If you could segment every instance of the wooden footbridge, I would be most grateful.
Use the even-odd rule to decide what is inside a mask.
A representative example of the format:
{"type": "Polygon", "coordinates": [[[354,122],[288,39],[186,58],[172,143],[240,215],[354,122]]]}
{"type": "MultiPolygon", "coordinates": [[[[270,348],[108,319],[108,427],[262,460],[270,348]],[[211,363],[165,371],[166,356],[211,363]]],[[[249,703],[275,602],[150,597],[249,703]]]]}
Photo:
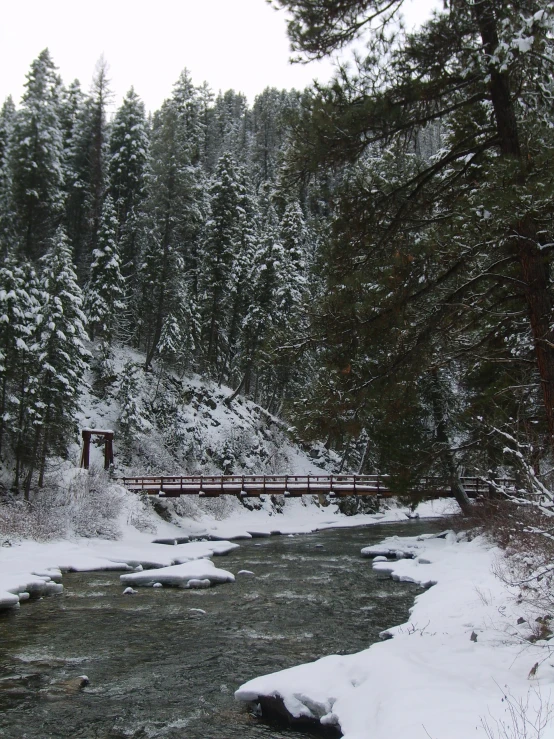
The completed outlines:
{"type": "MultiPolygon", "coordinates": [[[[198,495],[204,497],[218,497],[222,495],[232,495],[240,497],[258,497],[262,495],[283,495],[287,497],[297,497],[320,494],[338,497],[353,496],[367,496],[388,497],[395,494],[389,485],[390,481],[389,476],[376,474],[367,475],[341,474],[339,475],[229,475],[199,476],[148,476],[119,478],[119,482],[129,490],[167,498],[185,495],[198,495]]],[[[436,479],[421,480],[418,490],[426,497],[447,497],[451,495],[450,489],[436,479]]],[[[485,479],[474,477],[462,477],[461,481],[470,498],[489,493],[489,485],[485,479]]]]}

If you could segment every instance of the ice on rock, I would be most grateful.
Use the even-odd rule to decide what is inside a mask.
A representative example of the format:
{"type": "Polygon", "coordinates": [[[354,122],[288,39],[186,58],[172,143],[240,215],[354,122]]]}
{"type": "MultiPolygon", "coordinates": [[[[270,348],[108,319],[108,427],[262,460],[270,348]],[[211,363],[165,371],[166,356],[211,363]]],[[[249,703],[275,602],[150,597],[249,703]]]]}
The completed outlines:
{"type": "Polygon", "coordinates": [[[49,568],[43,571],[41,570],[33,570],[32,574],[45,579],[46,581],[51,580],[57,582],[61,582],[62,578],[62,574],[59,568],[49,568]]]}
{"type": "Polygon", "coordinates": [[[361,555],[370,558],[383,557],[386,559],[392,558],[397,560],[406,559],[410,559],[414,557],[414,552],[407,549],[402,550],[395,547],[371,546],[361,548],[361,555]]]}
{"type": "Polygon", "coordinates": [[[153,570],[148,570],[121,575],[120,579],[122,583],[135,586],[150,586],[158,582],[164,585],[186,587],[190,580],[208,580],[210,584],[230,582],[234,582],[235,578],[232,573],[218,568],[209,560],[199,559],[180,564],[153,570]]]}
{"type": "Polygon", "coordinates": [[[206,578],[204,579],[191,579],[183,586],[188,588],[197,589],[203,589],[211,587],[211,581],[206,578]]]}
{"type": "Polygon", "coordinates": [[[138,593],[138,591],[133,589],[132,587],[128,587],[123,591],[123,595],[133,595],[138,593]]]}
{"type": "Polygon", "coordinates": [[[325,725],[330,726],[339,726],[339,718],[335,713],[331,712],[326,714],[320,718],[320,723],[325,726],[325,725]]]}
{"type": "Polygon", "coordinates": [[[189,608],[188,610],[191,612],[197,613],[205,615],[207,613],[205,610],[198,608],[189,608]]]}
{"type": "Polygon", "coordinates": [[[386,556],[379,555],[375,557],[374,556],[373,561],[374,563],[386,561],[388,561],[386,556]]]}
{"type": "Polygon", "coordinates": [[[140,563],[135,569],[136,572],[140,572],[143,571],[144,568],[143,567],[140,563]]]}
{"type": "Polygon", "coordinates": [[[163,588],[163,584],[159,582],[154,582],[152,586],[154,588],[160,589],[158,588],[163,588]]]}
{"type": "Polygon", "coordinates": [[[30,599],[30,594],[27,592],[19,592],[18,595],[19,601],[25,601],[30,599]]]}
{"type": "Polygon", "coordinates": [[[46,582],[45,585],[44,595],[55,595],[63,593],[63,585],[55,582],[46,582]]]}
{"type": "Polygon", "coordinates": [[[247,570],[241,570],[236,574],[246,576],[254,576],[255,573],[251,571],[247,570]]]}

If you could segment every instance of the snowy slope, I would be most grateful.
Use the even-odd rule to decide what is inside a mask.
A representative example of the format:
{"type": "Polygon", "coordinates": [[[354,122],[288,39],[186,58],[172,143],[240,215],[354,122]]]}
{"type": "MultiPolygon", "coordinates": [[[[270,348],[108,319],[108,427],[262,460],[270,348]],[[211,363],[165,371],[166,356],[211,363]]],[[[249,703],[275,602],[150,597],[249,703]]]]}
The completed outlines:
{"type": "MultiPolygon", "coordinates": [[[[254,403],[239,396],[230,402],[232,390],[195,377],[178,377],[175,373],[167,374],[155,370],[147,373],[143,371],[144,359],[142,355],[127,348],[115,350],[114,381],[100,390],[91,376],[83,394],[82,411],[78,420],[81,426],[115,430],[115,474],[191,474],[202,473],[207,474],[320,473],[323,469],[287,437],[285,424],[254,403]],[[129,363],[135,365],[138,389],[136,396],[137,412],[143,427],[129,444],[125,445],[120,432],[121,401],[118,397],[125,366],[129,363]]],[[[102,463],[102,449],[100,445],[91,456],[91,462],[102,463]]]]}

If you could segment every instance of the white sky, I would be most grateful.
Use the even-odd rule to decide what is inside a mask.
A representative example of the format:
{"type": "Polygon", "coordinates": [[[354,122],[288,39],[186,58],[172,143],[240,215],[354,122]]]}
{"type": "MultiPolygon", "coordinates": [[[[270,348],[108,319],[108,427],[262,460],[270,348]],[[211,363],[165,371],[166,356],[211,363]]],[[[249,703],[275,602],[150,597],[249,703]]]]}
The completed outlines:
{"type": "MultiPolygon", "coordinates": [[[[290,65],[285,13],[278,12],[261,0],[0,0],[1,19],[0,34],[0,104],[10,93],[18,105],[30,64],[44,48],[48,47],[65,84],[78,77],[84,90],[88,90],[97,60],[103,54],[109,65],[115,105],[132,85],[145,102],[148,110],[155,111],[170,94],[180,72],[187,67],[196,85],[206,81],[215,92],[232,88],[246,94],[250,101],[267,86],[302,89],[316,78],[325,83],[332,74],[332,63],[327,60],[306,65],[290,65]]],[[[407,18],[420,21],[435,0],[408,0],[407,18]]]]}

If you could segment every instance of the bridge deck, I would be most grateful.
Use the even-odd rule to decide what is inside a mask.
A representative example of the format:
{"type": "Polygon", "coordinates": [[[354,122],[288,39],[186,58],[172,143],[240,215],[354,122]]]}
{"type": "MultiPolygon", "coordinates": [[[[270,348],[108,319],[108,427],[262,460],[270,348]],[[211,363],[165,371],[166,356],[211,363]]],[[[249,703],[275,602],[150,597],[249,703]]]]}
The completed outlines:
{"type": "MultiPolygon", "coordinates": [[[[132,491],[141,492],[162,497],[178,497],[182,495],[197,495],[209,497],[217,497],[221,495],[230,495],[246,497],[258,497],[264,494],[284,495],[291,497],[299,497],[303,495],[329,494],[341,497],[350,495],[369,496],[390,496],[394,494],[389,485],[389,477],[385,475],[346,475],[243,475],[203,476],[148,476],[120,478],[120,483],[132,491]]],[[[472,497],[488,493],[489,488],[487,481],[476,477],[463,477],[462,482],[468,494],[472,497]]],[[[421,482],[418,489],[431,496],[450,496],[450,491],[441,481],[430,478],[421,482]]],[[[512,482],[506,480],[496,482],[512,482]]]]}

